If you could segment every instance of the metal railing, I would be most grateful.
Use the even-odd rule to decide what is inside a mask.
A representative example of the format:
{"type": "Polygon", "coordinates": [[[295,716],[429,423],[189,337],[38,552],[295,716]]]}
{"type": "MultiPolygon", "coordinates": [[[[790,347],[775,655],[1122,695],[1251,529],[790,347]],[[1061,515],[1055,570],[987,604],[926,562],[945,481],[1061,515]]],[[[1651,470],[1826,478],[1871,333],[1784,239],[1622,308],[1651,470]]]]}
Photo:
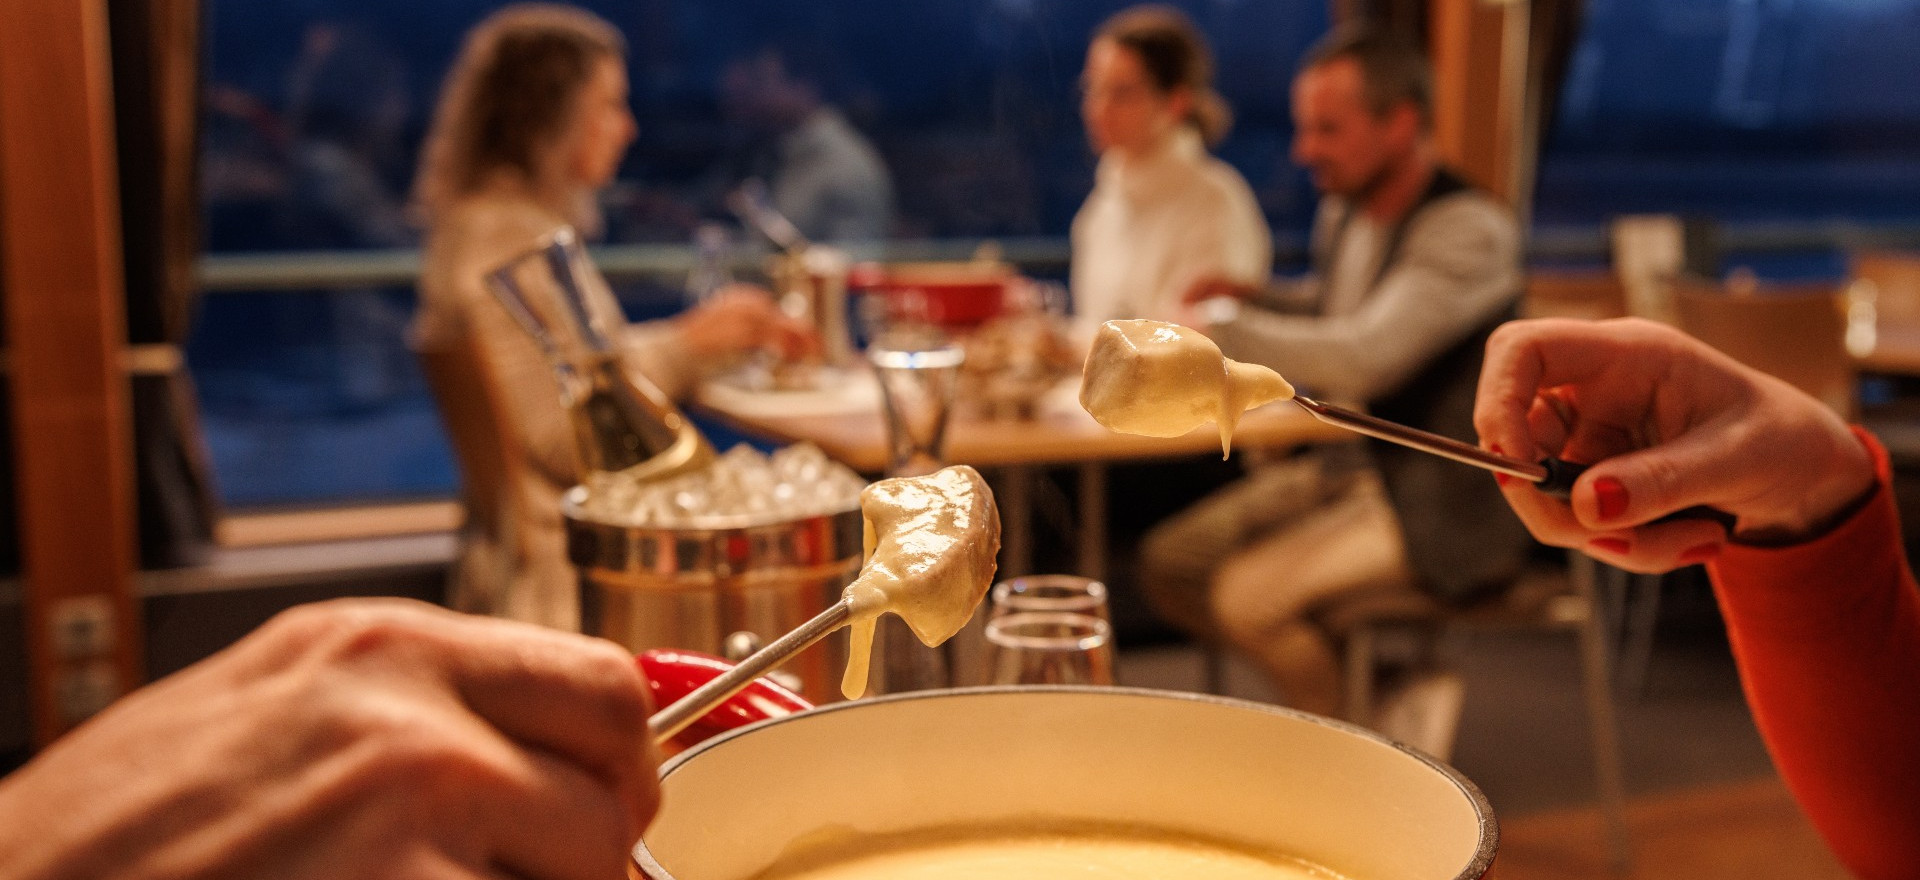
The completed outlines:
{"type": "MultiPolygon", "coordinates": [[[[276,290],[412,285],[422,268],[420,250],[408,249],[211,254],[201,257],[197,273],[204,292],[270,292],[276,290]]],[[[848,249],[853,260],[948,261],[971,259],[985,248],[1028,271],[1062,274],[1068,264],[1069,242],[1061,237],[1026,237],[1018,238],[915,240],[848,249]]],[[[694,267],[694,248],[683,244],[624,244],[590,248],[595,262],[609,280],[670,279],[676,284],[694,267]]],[[[737,247],[732,259],[736,271],[749,276],[757,271],[771,251],[763,247],[737,247]]]]}
{"type": "MultiPolygon", "coordinates": [[[[419,250],[409,249],[208,254],[201,258],[197,272],[203,291],[231,293],[413,285],[422,263],[419,250]]],[[[1920,224],[1870,225],[1842,219],[1725,224],[1718,228],[1718,243],[1723,251],[1749,254],[1920,247],[1920,224]]],[[[1004,259],[1031,273],[1064,275],[1069,259],[1069,242],[1063,237],[1020,237],[897,241],[850,251],[855,260],[942,261],[970,259],[983,248],[992,248],[1004,259]]],[[[592,248],[595,261],[611,281],[658,279],[678,283],[693,267],[694,250],[685,244],[623,244],[592,248]]],[[[1528,247],[1529,260],[1559,262],[1608,261],[1607,229],[1593,226],[1561,226],[1533,228],[1528,247]]],[[[1279,263],[1296,261],[1304,256],[1306,243],[1301,235],[1275,235],[1274,250],[1279,263]]],[[[750,277],[760,267],[769,250],[743,247],[734,252],[734,270],[750,277]]]]}

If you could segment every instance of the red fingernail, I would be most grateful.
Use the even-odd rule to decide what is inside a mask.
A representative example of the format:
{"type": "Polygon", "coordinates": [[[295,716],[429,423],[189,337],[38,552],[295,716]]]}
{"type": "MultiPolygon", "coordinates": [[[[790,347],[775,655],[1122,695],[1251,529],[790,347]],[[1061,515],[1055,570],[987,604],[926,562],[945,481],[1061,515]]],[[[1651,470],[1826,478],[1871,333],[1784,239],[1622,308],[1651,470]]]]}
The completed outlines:
{"type": "Polygon", "coordinates": [[[1597,479],[1593,485],[1598,505],[1599,516],[1603,520],[1611,520],[1619,517],[1625,513],[1629,503],[1627,488],[1618,480],[1610,477],[1597,479]]]}
{"type": "Polygon", "coordinates": [[[1682,565],[1691,565],[1703,563],[1717,557],[1722,551],[1722,545],[1715,542],[1694,547],[1683,553],[1679,558],[1682,565]]]}
{"type": "Polygon", "coordinates": [[[1621,555],[1627,554],[1631,549],[1631,543],[1625,539],[1613,538],[1599,538],[1591,541],[1588,545],[1591,549],[1621,555]]]}

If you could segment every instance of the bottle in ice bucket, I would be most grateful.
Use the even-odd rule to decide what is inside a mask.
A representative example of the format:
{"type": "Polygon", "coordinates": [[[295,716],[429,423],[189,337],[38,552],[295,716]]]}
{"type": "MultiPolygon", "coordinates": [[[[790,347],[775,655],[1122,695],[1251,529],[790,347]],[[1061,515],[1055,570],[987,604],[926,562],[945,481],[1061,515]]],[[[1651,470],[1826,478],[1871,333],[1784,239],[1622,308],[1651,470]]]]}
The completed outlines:
{"type": "Polygon", "coordinates": [[[626,320],[572,229],[564,227],[487,275],[488,286],[519,325],[534,337],[554,369],[573,428],[584,483],[592,486],[615,474],[624,481],[659,479],[706,467],[715,455],[706,439],[660,390],[622,363],[617,340],[626,320]]]}

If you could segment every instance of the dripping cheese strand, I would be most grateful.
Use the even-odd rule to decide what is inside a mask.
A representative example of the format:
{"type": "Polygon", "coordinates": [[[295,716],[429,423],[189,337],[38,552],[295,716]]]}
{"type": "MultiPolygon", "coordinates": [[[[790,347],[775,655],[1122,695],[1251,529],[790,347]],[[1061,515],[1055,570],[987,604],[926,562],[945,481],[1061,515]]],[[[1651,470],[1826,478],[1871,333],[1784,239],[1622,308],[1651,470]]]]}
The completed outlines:
{"type": "Polygon", "coordinates": [[[990,488],[972,467],[954,466],[923,477],[881,480],[861,493],[867,557],[861,572],[842,594],[850,610],[850,653],[841,691],[851,700],[865,693],[875,626],[880,615],[889,612],[899,615],[921,641],[931,647],[943,643],[964,627],[992,583],[1000,539],[1000,523],[990,488]]]}

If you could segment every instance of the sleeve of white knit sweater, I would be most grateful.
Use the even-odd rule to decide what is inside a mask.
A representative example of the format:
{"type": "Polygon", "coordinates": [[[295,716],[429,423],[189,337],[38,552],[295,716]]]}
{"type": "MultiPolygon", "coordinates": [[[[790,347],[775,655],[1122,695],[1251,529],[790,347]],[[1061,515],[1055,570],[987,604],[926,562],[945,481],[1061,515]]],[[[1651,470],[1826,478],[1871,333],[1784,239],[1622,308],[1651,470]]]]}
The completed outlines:
{"type": "Polygon", "coordinates": [[[1206,191],[1187,194],[1182,221],[1176,224],[1169,252],[1179,258],[1168,272],[1168,287],[1157,294],[1153,308],[1145,317],[1178,322],[1187,314],[1178,300],[1195,281],[1213,276],[1245,284],[1262,284],[1270,277],[1273,262],[1271,233],[1248,186],[1233,171],[1224,169],[1209,181],[1211,185],[1206,191]]]}
{"type": "Polygon", "coordinates": [[[1396,388],[1434,358],[1505,308],[1518,294],[1521,282],[1518,230],[1505,210],[1482,196],[1452,196],[1422,211],[1406,230],[1396,258],[1360,308],[1346,315],[1323,317],[1285,315],[1258,308],[1243,308],[1235,318],[1208,325],[1206,331],[1230,358],[1267,365],[1307,392],[1347,401],[1370,401],[1396,388]]]}

